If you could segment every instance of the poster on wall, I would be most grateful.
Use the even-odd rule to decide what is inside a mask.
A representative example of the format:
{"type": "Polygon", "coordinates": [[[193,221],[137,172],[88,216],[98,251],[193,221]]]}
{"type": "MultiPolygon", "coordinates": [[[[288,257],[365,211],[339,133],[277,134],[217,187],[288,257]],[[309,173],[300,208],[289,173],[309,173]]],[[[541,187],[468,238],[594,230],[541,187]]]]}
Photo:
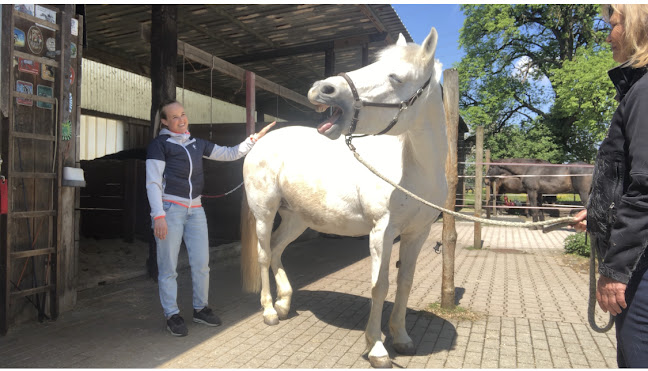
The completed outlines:
{"type": "Polygon", "coordinates": [[[74,18],[71,18],[71,34],[74,36],[78,36],[78,20],[74,18]]]}
{"type": "Polygon", "coordinates": [[[34,61],[18,57],[18,69],[19,71],[31,74],[39,74],[39,62],[34,61]]]}
{"type": "Polygon", "coordinates": [[[21,48],[25,46],[25,32],[17,28],[14,28],[14,43],[15,47],[21,48]]]}
{"type": "Polygon", "coordinates": [[[16,10],[33,16],[34,14],[34,4],[14,4],[14,9],[16,10]]]}
{"type": "Polygon", "coordinates": [[[39,27],[35,26],[31,26],[27,33],[27,42],[30,50],[36,55],[40,55],[43,49],[44,44],[44,40],[42,32],[39,27]]]}
{"type": "MultiPolygon", "coordinates": [[[[33,95],[33,84],[25,81],[20,80],[16,80],[16,91],[20,93],[28,94],[33,95]]],[[[20,105],[31,106],[33,105],[33,101],[32,99],[20,98],[16,98],[18,104],[20,105]]]]}
{"type": "MultiPolygon", "coordinates": [[[[49,97],[49,98],[53,97],[53,91],[52,87],[43,85],[37,85],[37,95],[40,96],[45,97],[49,97]]],[[[36,104],[37,107],[47,109],[52,109],[52,104],[50,103],[43,102],[37,101],[36,104]]]]}
{"type": "Polygon", "coordinates": [[[56,24],[56,12],[53,10],[51,10],[42,6],[36,5],[35,8],[35,15],[36,17],[44,20],[50,23],[56,24]]]}
{"type": "Polygon", "coordinates": [[[49,65],[43,64],[42,65],[41,74],[41,78],[48,81],[55,81],[55,67],[49,65]]]}

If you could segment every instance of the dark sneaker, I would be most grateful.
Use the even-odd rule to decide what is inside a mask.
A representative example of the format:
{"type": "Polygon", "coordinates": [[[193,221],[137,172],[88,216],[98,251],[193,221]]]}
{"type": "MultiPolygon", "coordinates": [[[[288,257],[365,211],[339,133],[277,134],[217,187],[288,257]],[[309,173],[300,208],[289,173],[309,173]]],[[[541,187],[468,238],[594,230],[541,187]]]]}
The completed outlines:
{"type": "Polygon", "coordinates": [[[221,321],[219,317],[213,313],[211,309],[207,307],[205,307],[199,312],[194,309],[193,314],[193,322],[205,324],[209,326],[217,326],[221,325],[221,321]]]}
{"type": "Polygon", "coordinates": [[[186,326],[182,317],[177,314],[175,314],[167,320],[167,330],[174,336],[178,336],[180,337],[188,335],[188,330],[186,326]]]}

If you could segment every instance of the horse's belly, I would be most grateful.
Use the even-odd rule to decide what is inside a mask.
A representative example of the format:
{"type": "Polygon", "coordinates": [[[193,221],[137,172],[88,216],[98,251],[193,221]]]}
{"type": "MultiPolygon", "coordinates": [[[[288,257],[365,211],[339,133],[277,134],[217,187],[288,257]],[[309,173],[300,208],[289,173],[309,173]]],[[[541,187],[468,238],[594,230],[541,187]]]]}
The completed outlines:
{"type": "Polygon", "coordinates": [[[327,189],[308,182],[298,182],[294,181],[288,182],[282,182],[282,199],[281,208],[298,214],[301,218],[310,228],[320,232],[340,235],[357,236],[369,234],[372,224],[363,213],[356,195],[354,195],[351,187],[345,192],[343,184],[339,184],[336,190],[327,189]]]}

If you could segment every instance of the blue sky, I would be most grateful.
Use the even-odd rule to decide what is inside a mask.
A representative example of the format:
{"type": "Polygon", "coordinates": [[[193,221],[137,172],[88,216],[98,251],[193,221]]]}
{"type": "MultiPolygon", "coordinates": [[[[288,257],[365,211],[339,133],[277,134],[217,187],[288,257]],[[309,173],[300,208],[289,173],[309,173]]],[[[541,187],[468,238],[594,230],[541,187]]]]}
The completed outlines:
{"type": "Polygon", "coordinates": [[[464,17],[459,4],[392,4],[393,7],[413,39],[414,43],[421,44],[429,33],[431,27],[435,27],[438,33],[439,37],[436,54],[436,58],[442,63],[444,69],[450,68],[454,63],[458,63],[461,59],[464,53],[459,49],[459,30],[463,27],[464,17]]]}

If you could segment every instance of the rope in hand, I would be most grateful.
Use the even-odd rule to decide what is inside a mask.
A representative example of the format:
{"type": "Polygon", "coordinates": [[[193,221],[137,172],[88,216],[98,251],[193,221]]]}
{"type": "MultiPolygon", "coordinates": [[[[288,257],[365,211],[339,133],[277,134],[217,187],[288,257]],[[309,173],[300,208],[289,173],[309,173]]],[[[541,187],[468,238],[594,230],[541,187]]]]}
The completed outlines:
{"type": "Polygon", "coordinates": [[[589,269],[590,267],[589,288],[588,313],[588,321],[591,327],[595,332],[602,333],[606,332],[610,330],[614,323],[614,319],[611,313],[609,315],[609,320],[607,324],[602,328],[597,325],[595,319],[596,295],[596,286],[595,269],[596,271],[595,262],[595,255],[597,252],[597,247],[595,241],[595,239],[591,239],[590,250],[590,262],[589,269]]]}
{"type": "Polygon", "coordinates": [[[217,195],[201,195],[202,198],[218,198],[226,196],[232,193],[242,186],[244,183],[245,182],[241,182],[240,184],[231,190],[223,194],[217,195]]]}

